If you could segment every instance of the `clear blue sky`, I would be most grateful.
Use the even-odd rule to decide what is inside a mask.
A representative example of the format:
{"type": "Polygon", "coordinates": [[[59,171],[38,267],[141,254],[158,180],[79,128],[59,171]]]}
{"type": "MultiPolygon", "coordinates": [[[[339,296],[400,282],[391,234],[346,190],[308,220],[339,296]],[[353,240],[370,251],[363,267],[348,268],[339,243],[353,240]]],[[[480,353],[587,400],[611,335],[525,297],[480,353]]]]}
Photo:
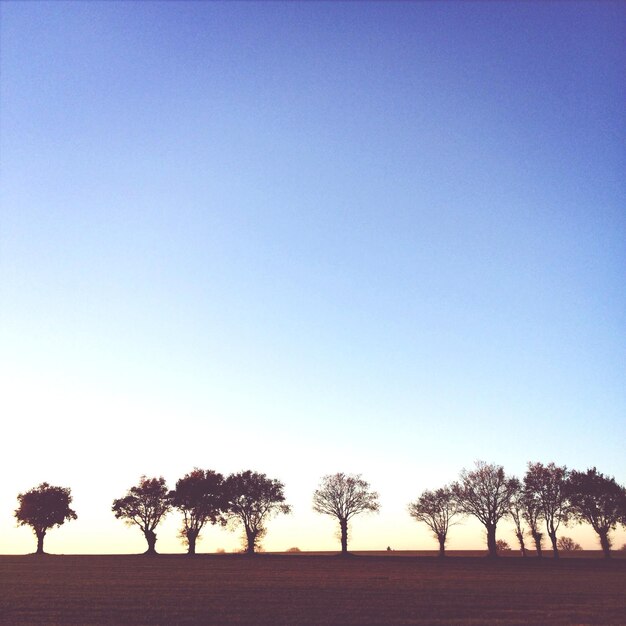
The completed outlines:
{"type": "MultiPolygon", "coordinates": [[[[195,465],[230,472],[250,467],[284,480],[295,513],[270,527],[269,548],[335,548],[334,531],[310,511],[311,493],[324,472],[361,472],[383,496],[382,515],[358,522],[353,547],[429,547],[435,542],[406,515],[406,504],[425,488],[441,486],[480,457],[521,475],[527,461],[552,461],[583,469],[592,464],[626,483],[626,324],[625,61],[626,6],[621,2],[469,3],[125,3],[1,2],[1,104],[0,362],[4,452],[0,456],[0,552],[30,550],[29,531],[14,529],[15,495],[43,480],[72,487],[80,520],[50,534],[50,551],[134,551],[142,538],[113,519],[109,504],[142,474],[164,474],[171,484],[195,465]]],[[[238,544],[237,536],[211,530],[202,549],[238,544]]],[[[174,530],[160,533],[161,549],[180,550],[174,530]]],[[[462,545],[481,546],[480,529],[462,545]]]]}

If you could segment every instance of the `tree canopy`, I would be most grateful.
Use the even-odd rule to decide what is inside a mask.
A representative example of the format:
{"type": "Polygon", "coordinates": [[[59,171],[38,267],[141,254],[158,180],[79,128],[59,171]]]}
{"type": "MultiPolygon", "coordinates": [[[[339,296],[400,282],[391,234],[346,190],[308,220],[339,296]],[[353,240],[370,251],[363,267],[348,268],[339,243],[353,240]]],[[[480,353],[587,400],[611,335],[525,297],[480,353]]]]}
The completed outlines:
{"type": "Polygon", "coordinates": [[[51,528],[60,526],[68,521],[77,519],[77,514],[70,506],[72,499],[70,488],[52,486],[45,481],[38,486],[18,496],[18,507],[14,513],[19,526],[27,525],[32,527],[33,531],[37,538],[37,554],[44,554],[43,546],[46,533],[51,528]]]}

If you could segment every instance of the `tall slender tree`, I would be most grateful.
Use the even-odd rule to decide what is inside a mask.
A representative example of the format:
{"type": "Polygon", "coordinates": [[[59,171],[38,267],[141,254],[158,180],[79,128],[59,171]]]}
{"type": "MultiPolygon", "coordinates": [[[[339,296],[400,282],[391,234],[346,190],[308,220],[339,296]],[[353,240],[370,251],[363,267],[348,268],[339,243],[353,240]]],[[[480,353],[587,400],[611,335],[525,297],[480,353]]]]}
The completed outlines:
{"type": "Polygon", "coordinates": [[[459,480],[452,485],[452,490],[457,499],[460,511],[465,514],[475,516],[485,527],[487,535],[488,555],[493,558],[497,557],[497,549],[496,530],[498,521],[507,514],[510,508],[510,501],[515,489],[515,481],[506,476],[503,467],[481,461],[476,461],[474,470],[462,470],[459,480]]]}
{"type": "Polygon", "coordinates": [[[547,532],[552,544],[554,559],[559,557],[557,534],[558,529],[561,524],[567,525],[570,510],[567,494],[566,482],[568,478],[568,472],[566,466],[557,466],[552,462],[546,465],[530,462],[524,480],[525,490],[536,498],[540,506],[542,517],[546,524],[547,532]]]}
{"type": "Polygon", "coordinates": [[[170,493],[170,503],[182,513],[183,521],[180,536],[188,547],[188,554],[193,556],[196,552],[196,545],[203,527],[208,523],[214,524],[218,522],[225,523],[224,513],[227,507],[227,501],[224,486],[224,479],[223,475],[212,470],[204,470],[196,468],[177,481],[175,489],[170,493]]]}
{"type": "Polygon", "coordinates": [[[116,518],[124,520],[126,524],[139,526],[148,544],[148,548],[144,554],[148,555],[156,555],[155,547],[157,539],[156,528],[162,519],[171,509],[171,502],[164,477],[154,478],[149,478],[142,476],[138,484],[130,488],[125,496],[113,501],[112,509],[116,518]]]}
{"type": "Polygon", "coordinates": [[[433,533],[439,544],[439,557],[443,558],[445,555],[445,547],[449,526],[455,523],[452,520],[454,516],[458,514],[458,505],[455,497],[450,487],[446,486],[433,491],[427,490],[422,493],[417,500],[409,504],[409,514],[417,521],[425,523],[433,533]]]}
{"type": "Polygon", "coordinates": [[[523,527],[524,515],[524,496],[521,483],[517,478],[513,478],[515,489],[511,496],[510,505],[508,513],[514,523],[515,529],[515,534],[519,544],[523,557],[527,556],[524,538],[525,532],[523,527]]]}
{"type": "Polygon", "coordinates": [[[356,515],[367,512],[379,512],[378,492],[370,491],[370,485],[358,475],[347,475],[342,472],[324,476],[318,488],[313,494],[313,511],[334,517],[339,521],[341,540],[341,551],[343,555],[347,555],[348,537],[348,523],[356,515]]]}
{"type": "Polygon", "coordinates": [[[611,544],[610,531],[615,530],[619,522],[626,503],[626,489],[617,483],[613,477],[608,477],[598,471],[594,466],[585,472],[574,471],[570,473],[566,487],[572,515],[577,521],[589,523],[597,534],[605,557],[609,558],[611,554],[611,544]]]}
{"type": "Polygon", "coordinates": [[[538,559],[543,557],[542,549],[543,533],[539,530],[541,519],[541,507],[538,499],[535,494],[526,490],[524,486],[519,503],[522,505],[522,515],[524,520],[528,523],[529,531],[528,531],[534,542],[536,552],[538,559]]]}
{"type": "Polygon", "coordinates": [[[77,514],[70,506],[72,499],[70,488],[59,487],[43,482],[38,486],[24,493],[18,494],[18,507],[14,513],[19,526],[27,525],[31,527],[37,539],[37,545],[36,554],[44,554],[44,539],[48,530],[61,525],[68,521],[77,519],[77,514]]]}

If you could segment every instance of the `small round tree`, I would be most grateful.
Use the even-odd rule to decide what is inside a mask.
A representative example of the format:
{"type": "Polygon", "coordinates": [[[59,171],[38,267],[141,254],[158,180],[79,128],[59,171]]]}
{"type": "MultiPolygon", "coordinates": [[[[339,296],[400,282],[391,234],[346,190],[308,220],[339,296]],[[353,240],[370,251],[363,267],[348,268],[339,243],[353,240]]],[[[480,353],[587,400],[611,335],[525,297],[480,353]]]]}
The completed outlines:
{"type": "Polygon", "coordinates": [[[576,542],[571,538],[567,536],[563,536],[557,539],[557,543],[558,549],[564,552],[582,551],[581,545],[576,542]]]}
{"type": "Polygon", "coordinates": [[[156,554],[155,546],[157,539],[155,530],[160,521],[171,510],[171,504],[167,487],[164,478],[148,478],[142,475],[138,485],[131,487],[123,498],[114,500],[112,508],[116,518],[122,519],[129,525],[137,525],[143,533],[148,544],[148,548],[145,554],[150,555],[156,554]]]}
{"type": "Polygon", "coordinates": [[[347,475],[343,473],[324,476],[318,488],[313,494],[313,510],[319,513],[328,515],[337,518],[340,527],[341,539],[341,550],[343,555],[347,554],[348,536],[348,523],[351,518],[358,514],[366,512],[379,512],[378,493],[370,491],[370,485],[358,475],[347,475]]]}
{"type": "Polygon", "coordinates": [[[38,486],[25,493],[17,495],[19,505],[14,514],[20,526],[26,525],[31,526],[37,538],[37,547],[36,554],[44,554],[43,544],[46,533],[51,528],[60,526],[66,521],[77,519],[75,511],[70,508],[72,498],[70,489],[51,485],[44,481],[38,486]]]}

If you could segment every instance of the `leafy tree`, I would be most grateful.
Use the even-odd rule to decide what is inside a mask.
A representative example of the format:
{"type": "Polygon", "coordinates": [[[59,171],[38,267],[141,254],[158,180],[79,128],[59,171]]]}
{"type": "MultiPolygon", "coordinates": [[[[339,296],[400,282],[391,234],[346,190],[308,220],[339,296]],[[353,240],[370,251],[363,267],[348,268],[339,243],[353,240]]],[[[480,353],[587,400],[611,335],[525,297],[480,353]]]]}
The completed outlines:
{"type": "Polygon", "coordinates": [[[340,528],[342,554],[347,554],[348,536],[348,523],[353,516],[366,512],[379,512],[378,493],[370,491],[370,485],[358,475],[347,475],[342,472],[324,476],[318,488],[313,495],[313,510],[319,513],[329,515],[337,518],[340,528]]]}
{"type": "Polygon", "coordinates": [[[571,538],[566,536],[561,536],[557,541],[558,549],[564,552],[581,551],[582,549],[581,545],[577,543],[571,538]]]}
{"type": "Polygon", "coordinates": [[[545,521],[548,534],[552,543],[554,558],[558,558],[557,531],[561,523],[567,524],[569,516],[569,504],[566,483],[568,476],[567,468],[558,466],[553,463],[544,466],[542,463],[529,463],[527,472],[524,478],[524,485],[527,492],[536,498],[539,504],[542,517],[545,521]]]}
{"type": "Polygon", "coordinates": [[[70,488],[52,486],[46,482],[42,482],[39,486],[17,496],[19,507],[13,512],[19,526],[30,525],[37,538],[37,547],[36,554],[44,554],[43,544],[46,533],[51,528],[61,526],[64,522],[77,519],[77,514],[70,507],[72,500],[70,488]]]}
{"type": "Polygon", "coordinates": [[[285,503],[284,488],[283,483],[275,479],[270,479],[265,474],[248,471],[230,475],[225,482],[225,491],[227,500],[226,511],[226,516],[236,524],[242,524],[245,533],[246,551],[249,555],[253,555],[259,546],[260,540],[266,533],[266,523],[273,517],[281,513],[286,514],[291,513],[291,507],[285,503]]]}
{"type": "Polygon", "coordinates": [[[458,508],[456,499],[450,487],[447,486],[433,491],[428,490],[424,491],[416,501],[409,504],[409,513],[415,520],[425,523],[431,530],[439,543],[439,556],[443,558],[445,555],[445,545],[449,526],[455,522],[450,522],[458,512],[458,508]]]}
{"type": "Polygon", "coordinates": [[[496,542],[496,548],[498,552],[511,551],[511,548],[507,541],[502,539],[498,539],[496,542]]]}
{"type": "Polygon", "coordinates": [[[567,485],[567,492],[573,517],[581,523],[586,522],[590,524],[599,537],[601,547],[606,558],[610,557],[611,541],[609,534],[611,530],[615,530],[621,518],[626,502],[626,489],[617,483],[614,478],[605,476],[594,467],[584,472],[574,471],[570,473],[567,485]]]}
{"type": "Polygon", "coordinates": [[[143,533],[148,544],[148,548],[145,554],[152,555],[156,554],[155,546],[157,539],[155,530],[161,520],[171,509],[171,504],[166,483],[164,477],[154,478],[148,478],[142,475],[138,485],[131,487],[124,497],[113,501],[112,509],[116,518],[124,520],[128,526],[137,525],[143,533]]]}
{"type": "Polygon", "coordinates": [[[516,489],[515,480],[506,476],[503,467],[477,460],[474,471],[462,470],[459,481],[452,484],[452,490],[458,501],[459,511],[467,515],[473,515],[485,526],[487,534],[487,541],[489,556],[493,558],[497,556],[496,529],[498,521],[507,514],[510,508],[510,500],[516,489]]]}
{"type": "Polygon", "coordinates": [[[224,478],[222,474],[211,471],[196,468],[177,481],[175,489],[170,493],[170,501],[173,507],[177,508],[183,514],[183,525],[180,531],[180,536],[188,547],[188,555],[194,555],[196,551],[196,543],[200,536],[200,532],[207,522],[213,524],[218,522],[225,523],[224,513],[227,505],[224,489],[224,478]]]}
{"type": "Polygon", "coordinates": [[[524,540],[524,536],[525,532],[523,526],[525,507],[523,490],[520,482],[517,478],[513,478],[515,489],[511,496],[510,504],[508,514],[514,522],[515,528],[515,535],[518,540],[523,557],[526,557],[526,548],[524,540]]]}

